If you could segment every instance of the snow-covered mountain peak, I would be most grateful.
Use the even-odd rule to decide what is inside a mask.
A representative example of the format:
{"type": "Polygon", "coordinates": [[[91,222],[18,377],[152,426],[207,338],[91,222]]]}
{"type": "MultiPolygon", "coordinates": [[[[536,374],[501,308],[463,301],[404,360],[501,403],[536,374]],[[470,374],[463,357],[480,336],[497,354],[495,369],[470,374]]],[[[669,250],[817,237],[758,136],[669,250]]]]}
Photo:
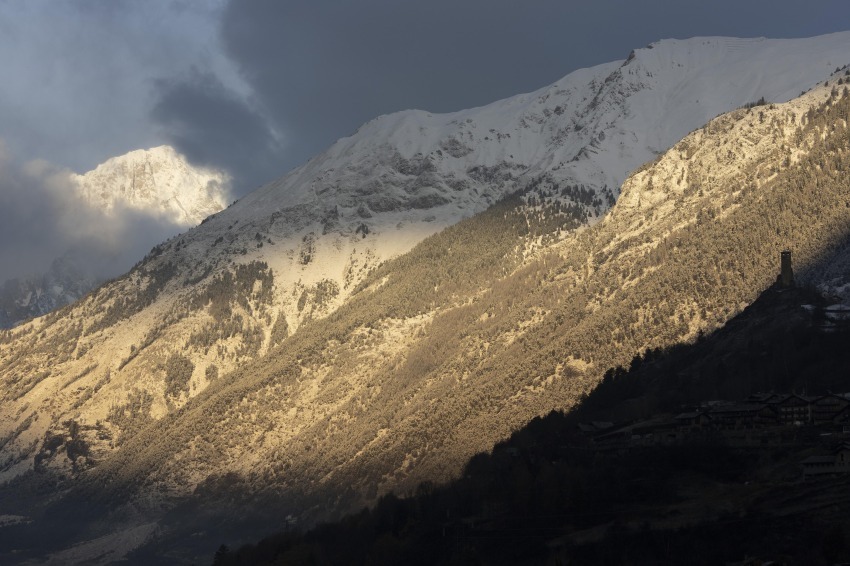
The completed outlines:
{"type": "Polygon", "coordinates": [[[776,102],[789,100],[850,60],[850,31],[812,38],[785,40],[702,37],[684,40],[666,39],[634,51],[627,59],[575,71],[548,87],[472,109],[442,115],[414,109],[378,117],[293,172],[247,196],[233,211],[313,205],[323,208],[332,201],[343,213],[367,207],[372,213],[418,209],[424,193],[430,210],[435,204],[471,214],[543,174],[559,185],[585,185],[598,192],[607,188],[615,193],[629,171],[651,159],[709,119],[760,98],[776,102]]]}
{"type": "Polygon", "coordinates": [[[341,304],[372,267],[405,251],[429,235],[489,207],[507,194],[523,190],[530,205],[546,202],[557,205],[566,227],[596,222],[615,201],[624,180],[631,171],[648,162],[715,116],[763,98],[769,102],[789,100],[828,76],[837,67],[850,63],[850,36],[849,32],[812,38],[788,40],[746,39],[712,37],[661,41],[636,51],[625,59],[575,71],[549,86],[476,108],[441,115],[414,109],[377,117],[292,172],[255,191],[161,250],[168,252],[159,261],[186,266],[189,280],[236,262],[263,261],[273,270],[281,296],[280,308],[292,330],[305,318],[315,316],[301,297],[332,285],[337,291],[327,308],[341,304]]]}
{"type": "Polygon", "coordinates": [[[112,158],[99,165],[93,170],[81,175],[72,175],[72,180],[85,200],[94,207],[107,211],[117,208],[129,208],[164,217],[177,224],[188,227],[197,224],[206,217],[226,207],[226,193],[229,177],[222,172],[211,169],[193,166],[170,146],[161,146],[156,148],[135,150],[124,155],[112,158]]]}

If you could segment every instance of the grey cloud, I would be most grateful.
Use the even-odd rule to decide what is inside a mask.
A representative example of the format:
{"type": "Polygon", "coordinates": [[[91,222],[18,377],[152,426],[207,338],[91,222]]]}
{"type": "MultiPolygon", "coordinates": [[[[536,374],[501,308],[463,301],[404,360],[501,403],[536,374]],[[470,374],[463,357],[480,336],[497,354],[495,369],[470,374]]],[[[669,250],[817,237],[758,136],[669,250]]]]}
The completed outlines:
{"type": "Polygon", "coordinates": [[[5,279],[43,270],[55,256],[58,235],[56,231],[57,220],[62,213],[62,204],[60,199],[54,199],[43,183],[32,182],[10,162],[8,155],[4,155],[0,164],[0,283],[5,279]]]}
{"type": "Polygon", "coordinates": [[[213,74],[196,71],[182,80],[160,81],[157,88],[159,92],[158,100],[151,115],[161,127],[166,138],[193,163],[227,169],[234,177],[234,192],[240,194],[279,174],[281,165],[277,162],[281,153],[277,138],[266,118],[248,102],[229,90],[213,74]]]}
{"type": "Polygon", "coordinates": [[[21,160],[43,158],[83,173],[108,158],[128,151],[163,144],[149,119],[154,81],[158,78],[183,74],[193,66],[212,69],[226,82],[238,77],[217,43],[222,0],[188,3],[183,0],[160,0],[156,2],[75,0],[56,2],[49,0],[0,0],[0,59],[3,63],[3,87],[0,91],[0,136],[6,139],[21,160]]]}

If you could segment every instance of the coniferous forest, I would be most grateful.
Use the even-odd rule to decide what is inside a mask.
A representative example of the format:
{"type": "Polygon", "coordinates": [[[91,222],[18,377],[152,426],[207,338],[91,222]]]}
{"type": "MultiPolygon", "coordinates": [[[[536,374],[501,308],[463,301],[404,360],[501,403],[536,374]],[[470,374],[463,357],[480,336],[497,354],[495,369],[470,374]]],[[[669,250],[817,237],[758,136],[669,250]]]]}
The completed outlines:
{"type": "Polygon", "coordinates": [[[580,424],[615,418],[622,422],[685,411],[707,400],[744,398],[764,391],[850,391],[848,331],[825,333],[814,316],[800,308],[800,304],[823,304],[823,298],[809,289],[781,290],[775,285],[721,329],[690,344],[644,352],[625,367],[612,368],[601,383],[570,413],[556,412],[536,418],[488,453],[478,454],[467,463],[460,478],[444,486],[423,483],[405,497],[386,495],[372,508],[304,532],[291,528],[249,545],[230,549],[225,542],[211,560],[216,565],[281,564],[696,564],[750,563],[746,559],[799,564],[832,564],[850,559],[850,487],[843,477],[803,481],[799,460],[835,441],[818,429],[800,428],[789,443],[767,446],[735,446],[720,432],[673,443],[609,450],[580,430],[580,424]]]}

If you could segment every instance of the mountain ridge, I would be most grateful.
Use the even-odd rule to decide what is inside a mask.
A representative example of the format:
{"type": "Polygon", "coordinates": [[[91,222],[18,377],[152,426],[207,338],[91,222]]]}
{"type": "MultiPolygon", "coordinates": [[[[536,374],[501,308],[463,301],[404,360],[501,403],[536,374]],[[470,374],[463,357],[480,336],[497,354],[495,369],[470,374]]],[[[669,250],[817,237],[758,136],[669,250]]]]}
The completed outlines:
{"type": "MultiPolygon", "coordinates": [[[[554,301],[558,293],[555,288],[538,290],[522,300],[526,307],[499,324],[498,319],[506,316],[504,313],[496,316],[497,326],[493,328],[502,344],[502,351],[489,360],[477,355],[482,364],[477,371],[475,391],[468,390],[459,398],[450,400],[441,394],[444,405],[431,418],[419,413],[420,411],[402,408],[403,405],[397,405],[398,422],[391,416],[392,429],[399,431],[397,436],[381,434],[381,415],[365,416],[377,429],[366,428],[366,436],[360,436],[356,441],[353,439],[342,441],[339,435],[349,435],[331,424],[317,425],[323,447],[320,453],[332,461],[339,457],[335,452],[348,446],[361,446],[369,449],[359,457],[359,463],[347,462],[337,472],[329,473],[332,469],[325,468],[328,463],[321,463],[321,460],[308,465],[306,461],[299,464],[298,476],[294,475],[296,469],[288,468],[288,473],[278,477],[285,478],[284,485],[299,485],[295,477],[322,477],[326,489],[334,490],[335,478],[354,473],[354,467],[363,471],[367,458],[369,463],[366,469],[373,467],[383,470],[384,480],[378,482],[378,485],[393,485],[397,489],[411,488],[424,478],[443,479],[443,474],[452,473],[446,467],[447,457],[460,462],[471,455],[464,447],[477,446],[483,431],[492,431],[499,436],[490,438],[484,444],[491,443],[501,437],[491,422],[493,415],[499,415],[502,428],[521,423],[530,416],[524,411],[545,412],[554,407],[547,406],[552,403],[564,403],[571,397],[574,399],[594,382],[591,376],[604,368],[587,367],[617,359],[606,356],[603,362],[594,358],[603,352],[597,352],[586,358],[587,352],[593,352],[593,346],[581,342],[601,343],[596,339],[601,330],[613,331],[613,346],[621,349],[620,355],[627,359],[631,357],[636,339],[641,349],[662,344],[657,341],[686,339],[697,331],[692,327],[693,320],[700,321],[699,308],[694,309],[686,302],[675,306],[672,315],[678,320],[672,325],[667,325],[667,335],[660,335],[648,342],[640,342],[641,338],[629,337],[628,330],[633,323],[605,321],[598,313],[594,300],[586,301],[587,307],[577,300],[575,306],[566,305],[556,308],[554,301]],[[451,422],[455,428],[436,435],[444,437],[437,444],[444,445],[436,452],[424,452],[416,458],[419,462],[406,473],[392,472],[393,466],[402,465],[402,469],[407,467],[402,463],[412,455],[403,454],[406,446],[412,447],[408,434],[399,433],[424,418],[426,423],[434,419],[443,420],[455,404],[465,416],[460,422],[456,411],[451,421],[444,421],[444,426],[451,422]],[[556,328],[561,324],[554,312],[535,313],[539,309],[554,309],[563,315],[578,308],[587,310],[587,314],[579,315],[579,325],[568,333],[571,346],[560,342],[546,345],[548,333],[535,337],[537,329],[556,328]],[[487,399],[491,394],[494,412],[486,411],[475,417],[461,407],[474,407],[474,405],[465,405],[474,399],[487,399]],[[499,383],[483,378],[484,375],[505,374],[506,380],[499,383]],[[506,332],[498,328],[507,323],[506,330],[518,323],[519,327],[506,332]],[[543,392],[552,398],[541,406],[543,392]],[[367,430],[377,431],[377,435],[370,439],[367,430]],[[573,352],[564,360],[564,352],[573,352]],[[504,387],[514,395],[505,395],[504,387]],[[338,448],[332,451],[328,441],[338,448]],[[519,384],[513,385],[513,380],[519,380],[519,384]],[[435,468],[438,462],[442,472],[435,468]],[[545,373],[554,370],[552,374],[545,373]]],[[[266,421],[276,423],[274,429],[257,438],[259,444],[252,443],[250,450],[254,453],[253,462],[260,468],[249,473],[238,456],[241,449],[233,445],[230,450],[236,450],[225,459],[231,463],[224,467],[234,473],[247,474],[248,479],[272,474],[269,478],[277,475],[271,470],[281,462],[269,452],[267,458],[256,458],[267,450],[275,450],[279,443],[270,439],[282,433],[288,440],[283,454],[294,454],[313,443],[313,432],[303,436],[311,429],[296,426],[293,431],[278,430],[283,421],[296,417],[302,411],[318,412],[318,415],[324,414],[323,404],[313,405],[322,395],[332,395],[325,403],[327,407],[334,407],[333,396],[340,392],[334,392],[337,387],[344,386],[348,369],[328,370],[326,361],[344,354],[349,348],[358,348],[357,344],[364,339],[369,343],[367,328],[359,326],[356,318],[350,319],[353,313],[350,308],[339,311],[328,319],[324,332],[308,339],[304,332],[296,333],[288,349],[278,350],[277,355],[282,359],[263,358],[245,372],[238,372],[221,383],[221,386],[201,395],[187,407],[189,412],[177,413],[168,419],[168,443],[178,448],[193,438],[192,442],[200,445],[230,445],[231,429],[242,430],[246,426],[262,430],[266,421]],[[277,410],[270,415],[252,410],[243,411],[240,407],[253,408],[263,399],[271,395],[275,398],[279,387],[288,392],[285,396],[295,402],[296,412],[287,417],[277,410]],[[199,430],[196,418],[208,414],[222,414],[222,423],[210,429],[208,424],[199,430]],[[349,320],[344,327],[332,330],[338,321],[349,320]],[[252,426],[251,415],[265,415],[252,426]],[[309,393],[319,381],[325,382],[322,388],[309,393]],[[265,445],[261,439],[265,435],[271,444],[265,445]],[[303,403],[298,398],[306,395],[303,403]],[[309,340],[317,341],[312,347],[309,340]]],[[[412,305],[410,313],[402,316],[412,322],[423,315],[416,314],[425,305],[425,318],[420,318],[408,335],[419,333],[418,327],[426,331],[424,339],[420,338],[421,344],[395,362],[391,358],[384,363],[382,371],[390,372],[379,381],[379,388],[387,390],[374,392],[379,396],[368,403],[386,407],[385,401],[378,402],[382,395],[397,404],[400,403],[399,394],[406,399],[408,395],[413,395],[412,399],[422,395],[429,396],[445,389],[446,392],[453,390],[458,380],[461,380],[457,392],[463,391],[461,369],[456,369],[453,352],[461,345],[461,352],[476,342],[468,343],[469,338],[462,338],[463,334],[478,336],[481,332],[478,312],[486,312],[491,308],[503,309],[502,298],[511,295],[511,285],[516,285],[519,281],[561,281],[556,285],[561,291],[581,295],[581,282],[569,284],[570,277],[564,280],[563,275],[572,272],[577,265],[569,257],[577,253],[581,257],[583,244],[559,251],[568,254],[560,261],[555,257],[535,259],[527,266],[516,271],[503,282],[496,282],[497,290],[490,299],[485,296],[481,305],[464,306],[464,303],[447,306],[430,315],[428,302],[412,305]],[[446,353],[449,356],[448,366],[445,362],[422,360],[423,368],[413,364],[408,370],[403,367],[422,356],[436,344],[445,341],[440,338],[440,326],[458,317],[470,321],[459,328],[468,328],[450,342],[446,353]],[[408,383],[402,376],[424,373],[428,377],[421,383],[408,383]],[[391,393],[393,389],[400,387],[400,393],[391,393]],[[434,336],[429,342],[428,335],[434,336]]],[[[106,476],[112,478],[109,482],[117,482],[117,485],[133,485],[153,481],[173,486],[192,484],[191,477],[204,477],[209,471],[196,476],[191,467],[187,469],[186,462],[194,460],[199,463],[207,448],[193,456],[193,452],[177,448],[177,454],[166,456],[159,445],[150,444],[145,433],[128,445],[122,456],[108,463],[104,468],[95,468],[96,485],[102,486],[106,476]],[[118,477],[133,478],[136,472],[144,475],[133,479],[127,484],[118,477]],[[140,461],[138,458],[141,449],[146,454],[140,461]],[[160,462],[145,471],[145,465],[160,462]],[[146,481],[141,478],[153,471],[146,481]],[[132,464],[126,460],[127,457],[136,463],[132,464]]],[[[743,302],[729,305],[726,293],[719,289],[710,293],[698,284],[695,289],[712,301],[727,301],[723,308],[729,310],[716,310],[713,321],[703,321],[697,323],[704,328],[710,328],[725,319],[726,314],[735,312],[743,302]]],[[[741,111],[736,115],[719,119],[714,137],[728,133],[728,128],[753,128],[758,122],[757,113],[741,111]]],[[[775,273],[775,257],[758,257],[760,269],[746,276],[757,289],[768,284],[775,273]]],[[[687,198],[697,199],[686,207],[679,209],[678,216],[688,219],[699,207],[694,205],[710,197],[700,195],[694,190],[687,198]]],[[[612,279],[604,271],[594,274],[596,290],[590,297],[608,294],[603,283],[612,279]]],[[[587,232],[578,235],[578,239],[592,244],[594,249],[605,251],[608,239],[594,241],[586,237],[587,232]]],[[[808,97],[809,102],[827,99],[830,89],[821,89],[808,97]]],[[[678,279],[670,283],[671,290],[691,279],[685,271],[677,276],[678,279]]],[[[391,318],[374,327],[375,330],[390,331],[393,323],[391,318]]],[[[621,312],[633,312],[630,305],[635,299],[621,299],[621,312]]],[[[385,292],[392,281],[372,292],[364,291],[363,299],[368,299],[370,294],[385,292]]],[[[789,109],[780,107],[769,111],[786,119],[789,109]]],[[[708,159],[704,166],[709,167],[714,163],[710,148],[704,151],[709,154],[701,158],[708,159]]],[[[360,364],[374,363],[375,357],[362,354],[360,364]]],[[[617,234],[601,223],[595,232],[617,234]]],[[[724,205],[735,211],[734,193],[724,205]]],[[[624,255],[632,246],[626,246],[614,256],[629,257],[624,255]]],[[[162,429],[153,428],[148,433],[161,437],[162,429]]],[[[603,265],[614,270],[617,262],[607,261],[603,265]]],[[[385,353],[375,352],[379,356],[389,354],[391,357],[398,355],[390,350],[385,353]]],[[[829,241],[829,234],[818,235],[821,241],[829,241]]],[[[676,151],[669,156],[672,160],[680,159],[676,151]]],[[[638,278],[629,286],[644,285],[638,278]]],[[[722,278],[722,272],[714,272],[712,278],[722,278]]],[[[665,171],[663,161],[657,165],[659,171],[665,171]]],[[[693,236],[688,236],[695,246],[698,241],[693,236]]],[[[427,427],[433,437],[436,431],[433,427],[427,427]]],[[[752,168],[746,165],[740,173],[749,174],[744,172],[752,168]]],[[[690,218],[693,225],[697,226],[695,217],[690,218]]],[[[369,366],[371,371],[379,371],[377,367],[369,366]]],[[[655,279],[654,286],[664,280],[655,279]]],[[[417,401],[416,406],[422,407],[422,401],[417,401]]],[[[846,96],[842,108],[848,105],[846,96]]],[[[772,148],[764,156],[772,155],[772,148]]],[[[556,244],[556,247],[564,248],[564,244],[556,244]]],[[[439,405],[431,405],[433,412],[439,405]]],[[[622,212],[628,218],[629,210],[622,212]]],[[[681,232],[684,241],[687,232],[681,232]]],[[[798,106],[800,113],[805,105],[798,106]]],[[[746,237],[740,232],[736,237],[746,237]]],[[[659,321],[651,325],[655,329],[659,321]]],[[[718,190],[716,181],[713,190],[718,190]]],[[[770,157],[771,162],[778,157],[770,157]]],[[[634,314],[644,316],[638,311],[634,314]]]]}
{"type": "Polygon", "coordinates": [[[507,194],[536,183],[544,189],[559,185],[559,194],[547,197],[547,204],[560,203],[565,222],[580,225],[597,220],[613,202],[626,175],[716,115],[765,97],[779,101],[793,97],[830,72],[850,37],[845,33],[804,40],[739,40],[703,38],[659,42],[653,49],[640,50],[632,61],[605,64],[575,72],[548,87],[471,110],[439,115],[417,110],[401,112],[376,118],[294,171],[240,199],[224,216],[214,218],[184,240],[197,252],[213,258],[245,253],[245,259],[266,262],[274,271],[278,285],[292,289],[293,298],[282,302],[288,328],[295,329],[312,309],[295,309],[303,292],[298,283],[314,294],[318,285],[335,285],[339,292],[329,305],[333,309],[344,301],[357,274],[410,249],[416,242],[467,216],[481,211],[507,194]],[[725,49],[728,42],[757,49],[748,64],[741,54],[731,63],[732,77],[704,77],[700,89],[680,87],[702,69],[671,60],[676,51],[714,53],[707,66],[715,72],[732,48],[725,49]],[[650,85],[659,83],[658,62],[669,65],[666,87],[682,109],[670,119],[650,85]],[[817,52],[790,74],[782,62],[795,59],[782,51],[817,52]],[[197,242],[222,237],[226,245],[213,249],[197,242]],[[714,100],[700,99],[696,92],[710,93],[718,90],[714,100]],[[265,247],[270,239],[278,247],[285,240],[286,251],[265,247]],[[621,105],[634,98],[640,99],[635,107],[621,105]],[[616,125],[631,120],[633,128],[616,125]]]}

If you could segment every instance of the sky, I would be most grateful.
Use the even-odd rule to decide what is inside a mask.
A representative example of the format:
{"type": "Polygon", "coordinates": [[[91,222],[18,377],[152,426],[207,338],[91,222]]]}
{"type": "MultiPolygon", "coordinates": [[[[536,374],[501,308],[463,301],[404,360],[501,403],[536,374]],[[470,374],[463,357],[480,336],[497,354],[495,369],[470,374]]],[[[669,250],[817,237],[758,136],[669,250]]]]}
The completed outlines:
{"type": "Polygon", "coordinates": [[[112,247],[153,245],[178,228],[126,218],[112,221],[108,236],[74,228],[93,221],[91,214],[69,204],[67,195],[56,183],[56,171],[86,172],[111,156],[168,143],[197,164],[226,170],[233,178],[232,197],[238,197],[283,174],[378,115],[411,108],[447,112],[480,105],[545,86],[576,69],[627,57],[631,50],[662,38],[719,35],[746,37],[803,37],[850,29],[850,3],[845,0],[640,0],[427,0],[144,0],[0,0],[0,168],[0,280],[40,269],[67,244],[97,247],[97,241],[109,237],[112,247]]]}

